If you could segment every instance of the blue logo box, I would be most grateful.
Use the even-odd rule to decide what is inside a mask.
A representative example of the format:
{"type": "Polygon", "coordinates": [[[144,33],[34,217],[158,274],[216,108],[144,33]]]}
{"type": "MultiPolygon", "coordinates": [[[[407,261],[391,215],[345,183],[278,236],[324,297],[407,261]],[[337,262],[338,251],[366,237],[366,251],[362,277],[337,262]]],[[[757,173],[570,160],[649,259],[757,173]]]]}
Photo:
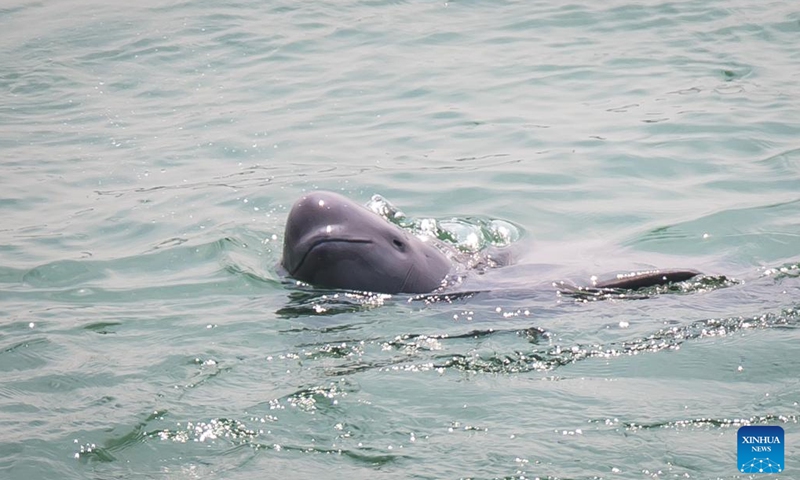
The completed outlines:
{"type": "Polygon", "coordinates": [[[743,473],[780,473],[784,471],[784,429],[779,426],[743,426],[738,429],[737,436],[737,452],[738,470],[743,473]]]}

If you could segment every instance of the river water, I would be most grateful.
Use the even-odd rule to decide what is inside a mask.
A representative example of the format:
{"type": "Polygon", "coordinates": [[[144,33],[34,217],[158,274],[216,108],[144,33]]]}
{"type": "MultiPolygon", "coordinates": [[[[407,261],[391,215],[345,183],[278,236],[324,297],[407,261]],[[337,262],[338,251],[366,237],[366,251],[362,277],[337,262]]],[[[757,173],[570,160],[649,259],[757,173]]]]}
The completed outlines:
{"type": "Polygon", "coordinates": [[[132,4],[84,0],[7,0],[0,8],[0,216],[0,479],[208,478],[541,478],[546,479],[751,478],[737,470],[736,433],[741,425],[782,425],[786,434],[785,478],[800,478],[800,42],[800,11],[792,1],[698,0],[663,2],[382,1],[296,2],[142,0],[132,4]],[[516,265],[482,275],[483,293],[424,298],[313,290],[281,277],[277,268],[286,216],[294,199],[313,189],[335,190],[365,204],[395,205],[409,222],[448,224],[458,245],[486,244],[481,225],[505,225],[518,257],[516,265]],[[552,282],[586,285],[591,277],[655,267],[692,267],[707,274],[701,280],[647,293],[645,300],[560,296],[552,282]]]}

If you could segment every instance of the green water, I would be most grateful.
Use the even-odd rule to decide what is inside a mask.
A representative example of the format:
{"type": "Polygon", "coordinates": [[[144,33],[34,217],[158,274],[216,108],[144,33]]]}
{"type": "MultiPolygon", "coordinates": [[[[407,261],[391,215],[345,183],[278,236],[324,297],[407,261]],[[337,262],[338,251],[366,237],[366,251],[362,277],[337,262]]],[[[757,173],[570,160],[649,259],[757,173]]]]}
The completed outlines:
{"type": "Polygon", "coordinates": [[[214,478],[534,478],[567,479],[757,478],[737,473],[736,429],[743,424],[781,425],[786,431],[786,478],[800,478],[800,269],[800,11],[793,2],[717,1],[564,3],[503,1],[183,2],[11,1],[0,6],[0,419],[0,479],[214,478]],[[520,229],[518,264],[475,278],[487,292],[435,300],[308,291],[279,276],[277,269],[287,209],[305,190],[332,189],[365,204],[378,193],[411,218],[467,226],[502,220],[520,229]],[[694,267],[719,280],[637,300],[581,301],[557,295],[552,281],[586,284],[591,276],[654,267],[694,267]]]}

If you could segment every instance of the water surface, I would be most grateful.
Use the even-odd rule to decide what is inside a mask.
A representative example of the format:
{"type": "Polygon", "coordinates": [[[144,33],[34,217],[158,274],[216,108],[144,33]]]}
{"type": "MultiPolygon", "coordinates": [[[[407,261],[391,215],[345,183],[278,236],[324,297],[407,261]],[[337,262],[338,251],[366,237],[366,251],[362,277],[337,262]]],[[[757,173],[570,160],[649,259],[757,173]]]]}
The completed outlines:
{"type": "Polygon", "coordinates": [[[799,414],[800,172],[800,14],[792,2],[721,1],[491,2],[350,1],[330,3],[147,0],[126,4],[75,0],[58,2],[11,1],[0,8],[0,151],[3,193],[0,197],[0,478],[329,478],[750,478],[736,472],[736,429],[743,424],[778,424],[786,430],[786,479],[797,475],[800,455],[799,414]],[[296,197],[316,187],[338,191],[365,204],[378,193],[413,219],[471,226],[496,219],[519,227],[519,264],[487,274],[488,293],[439,300],[312,291],[278,276],[284,218],[296,197]],[[591,276],[655,267],[694,267],[729,283],[654,295],[646,300],[581,302],[557,295],[552,281],[587,283],[591,276]]]}

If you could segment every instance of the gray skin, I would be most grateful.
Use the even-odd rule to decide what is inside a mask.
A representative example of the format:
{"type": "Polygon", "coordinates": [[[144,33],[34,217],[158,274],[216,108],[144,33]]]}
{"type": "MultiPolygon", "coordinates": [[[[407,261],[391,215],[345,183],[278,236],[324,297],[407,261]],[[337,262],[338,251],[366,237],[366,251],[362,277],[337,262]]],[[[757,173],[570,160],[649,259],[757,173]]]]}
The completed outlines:
{"type": "Polygon", "coordinates": [[[412,235],[362,206],[334,192],[315,191],[302,196],[292,207],[286,224],[282,265],[293,278],[318,286],[385,293],[429,293],[440,287],[451,268],[450,260],[434,246],[412,235]]]}
{"type": "MultiPolygon", "coordinates": [[[[282,264],[291,277],[313,285],[332,288],[393,294],[400,293],[416,294],[433,292],[443,286],[447,275],[453,270],[451,261],[435,246],[414,236],[362,206],[337,193],[322,191],[315,191],[304,195],[293,205],[286,223],[282,264]]],[[[693,270],[658,270],[630,274],[593,284],[592,288],[622,289],[631,290],[687,280],[701,273],[693,270]]]]}

